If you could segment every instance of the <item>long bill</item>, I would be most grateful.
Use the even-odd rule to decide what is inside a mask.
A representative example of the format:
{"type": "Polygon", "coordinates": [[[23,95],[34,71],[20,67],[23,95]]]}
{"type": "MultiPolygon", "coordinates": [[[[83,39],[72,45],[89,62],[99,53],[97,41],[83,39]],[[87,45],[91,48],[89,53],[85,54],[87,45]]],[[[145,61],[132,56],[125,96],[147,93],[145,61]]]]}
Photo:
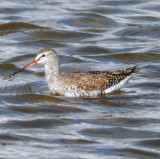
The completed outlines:
{"type": "Polygon", "coordinates": [[[14,75],[23,71],[26,69],[35,65],[38,63],[38,60],[33,61],[31,64],[29,64],[27,65],[20,69],[19,69],[8,76],[10,77],[14,76],[14,75]]]}

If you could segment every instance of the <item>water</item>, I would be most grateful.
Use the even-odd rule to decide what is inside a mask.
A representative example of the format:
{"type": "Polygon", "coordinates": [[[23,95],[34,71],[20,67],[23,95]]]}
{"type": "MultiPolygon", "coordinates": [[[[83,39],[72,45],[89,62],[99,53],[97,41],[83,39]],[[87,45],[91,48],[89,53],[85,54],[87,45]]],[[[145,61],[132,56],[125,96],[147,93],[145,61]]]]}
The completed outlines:
{"type": "Polygon", "coordinates": [[[48,159],[52,158],[59,159],[148,159],[160,159],[160,102],[159,95],[160,85],[159,81],[160,75],[159,55],[160,45],[160,5],[159,0],[111,0],[105,0],[101,1],[93,0],[82,1],[70,0],[52,0],[38,1],[36,0],[24,1],[1,0],[0,11],[0,109],[0,158],[7,159],[29,159],[27,158],[48,159]],[[122,69],[130,66],[137,65],[141,66],[141,71],[131,79],[129,83],[119,91],[113,93],[103,98],[87,98],[83,99],[75,98],[55,97],[51,96],[44,78],[44,68],[41,66],[36,66],[17,75],[10,80],[3,79],[9,74],[29,63],[34,60],[35,54],[42,48],[54,48],[59,54],[63,73],[82,71],[105,70],[111,70],[122,69]]]}

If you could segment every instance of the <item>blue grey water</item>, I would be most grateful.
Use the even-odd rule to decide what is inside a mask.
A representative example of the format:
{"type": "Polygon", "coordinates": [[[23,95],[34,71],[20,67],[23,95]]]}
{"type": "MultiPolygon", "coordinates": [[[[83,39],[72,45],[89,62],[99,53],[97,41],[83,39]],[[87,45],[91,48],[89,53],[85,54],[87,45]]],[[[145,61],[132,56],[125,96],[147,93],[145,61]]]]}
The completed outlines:
{"type": "Polygon", "coordinates": [[[160,0],[104,0],[103,1],[93,0],[80,1],[74,0],[31,0],[27,1],[17,0],[1,0],[0,3],[0,158],[7,159],[82,159],[160,159],[160,153],[160,59],[160,0]],[[4,77],[34,60],[36,54],[41,48],[53,48],[57,51],[61,61],[61,69],[63,73],[82,71],[104,70],[109,71],[137,65],[141,66],[141,71],[131,79],[129,83],[119,91],[113,93],[101,98],[75,98],[55,97],[51,95],[49,90],[45,81],[43,66],[38,65],[23,72],[15,76],[9,80],[4,77]]]}

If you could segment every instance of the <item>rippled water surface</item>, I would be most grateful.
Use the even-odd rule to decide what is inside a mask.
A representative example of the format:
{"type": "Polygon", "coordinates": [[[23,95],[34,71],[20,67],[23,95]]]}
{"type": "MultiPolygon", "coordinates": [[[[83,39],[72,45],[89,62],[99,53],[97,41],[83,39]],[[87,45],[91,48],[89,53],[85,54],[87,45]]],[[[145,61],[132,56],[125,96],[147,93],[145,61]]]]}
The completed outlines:
{"type": "Polygon", "coordinates": [[[160,74],[160,0],[102,0],[104,1],[92,0],[81,1],[73,0],[38,0],[31,0],[27,1],[17,0],[1,0],[0,9],[0,119],[0,158],[7,159],[22,159],[35,158],[48,159],[52,158],[61,159],[160,159],[160,84],[159,80],[160,74]],[[36,54],[41,48],[53,48],[57,51],[61,61],[62,73],[81,71],[106,70],[107,71],[126,68],[130,66],[137,65],[141,66],[141,71],[131,79],[129,83],[119,91],[113,93],[103,98],[73,98],[57,97],[51,96],[44,77],[44,70],[43,66],[37,66],[18,74],[10,80],[3,78],[33,60],[36,54]]]}

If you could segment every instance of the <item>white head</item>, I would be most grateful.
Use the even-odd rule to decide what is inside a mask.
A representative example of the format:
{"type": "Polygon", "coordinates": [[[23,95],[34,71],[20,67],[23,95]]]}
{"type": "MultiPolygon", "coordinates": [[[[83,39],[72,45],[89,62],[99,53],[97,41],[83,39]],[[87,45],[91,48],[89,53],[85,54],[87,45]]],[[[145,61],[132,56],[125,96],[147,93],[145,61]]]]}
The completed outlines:
{"type": "Polygon", "coordinates": [[[46,49],[41,49],[37,55],[34,61],[31,63],[27,65],[15,72],[10,75],[10,77],[22,71],[23,70],[33,66],[40,63],[45,65],[46,67],[50,66],[50,70],[48,71],[52,70],[56,73],[59,74],[60,72],[59,65],[59,61],[56,51],[50,48],[49,49],[45,48],[46,49]]]}
{"type": "Polygon", "coordinates": [[[35,59],[35,60],[37,63],[38,64],[44,64],[51,58],[57,58],[57,54],[55,50],[48,48],[43,48],[45,49],[41,49],[37,55],[35,59]]]}
{"type": "Polygon", "coordinates": [[[49,62],[51,60],[57,61],[58,57],[56,51],[50,48],[43,48],[45,49],[41,49],[37,55],[34,61],[30,64],[25,66],[24,69],[25,69],[37,64],[45,64],[49,62]]]}

